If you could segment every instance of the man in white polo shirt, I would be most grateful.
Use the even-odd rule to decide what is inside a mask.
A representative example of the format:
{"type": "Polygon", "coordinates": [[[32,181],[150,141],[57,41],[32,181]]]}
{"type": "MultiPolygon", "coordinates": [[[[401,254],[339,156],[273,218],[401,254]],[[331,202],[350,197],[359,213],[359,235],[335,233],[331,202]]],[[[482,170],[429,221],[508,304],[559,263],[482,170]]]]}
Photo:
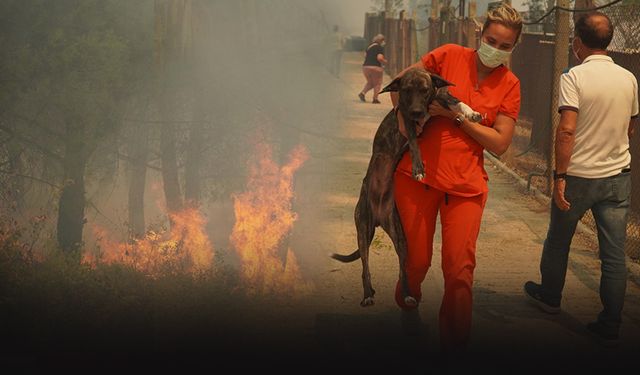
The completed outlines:
{"type": "Polygon", "coordinates": [[[600,297],[603,307],[596,321],[587,325],[588,330],[605,344],[614,344],[618,338],[626,286],[626,269],[624,248],[631,187],[629,141],[638,112],[638,84],[633,74],[613,62],[605,51],[613,36],[613,26],[607,16],[597,11],[582,15],[576,22],[572,48],[575,55],[582,63],[562,75],[560,80],[559,101],[560,122],[557,130],[555,147],[556,159],[555,179],[549,228],[543,249],[540,266],[542,284],[529,281],[524,285],[525,293],[535,304],[548,313],[559,313],[566,273],[570,246],[578,222],[587,210],[591,209],[597,225],[601,264],[600,297]]]}

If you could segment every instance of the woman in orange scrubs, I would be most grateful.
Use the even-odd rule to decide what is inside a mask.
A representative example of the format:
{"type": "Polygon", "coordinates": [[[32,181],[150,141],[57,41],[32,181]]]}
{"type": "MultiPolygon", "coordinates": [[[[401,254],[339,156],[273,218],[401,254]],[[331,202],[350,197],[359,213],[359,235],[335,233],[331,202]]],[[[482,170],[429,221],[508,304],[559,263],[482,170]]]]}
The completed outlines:
{"type": "MultiPolygon", "coordinates": [[[[439,315],[440,340],[444,351],[464,350],[469,339],[472,316],[472,289],[476,244],[488,191],[483,155],[484,148],[500,156],[510,145],[520,107],[520,82],[505,65],[519,38],[522,26],[522,19],[517,11],[506,4],[489,12],[483,28],[480,48],[475,50],[452,44],[441,46],[424,55],[413,67],[423,68],[455,84],[448,89],[453,95],[484,116],[482,121],[475,123],[435,102],[429,108],[430,118],[418,140],[426,173],[424,180],[416,181],[411,176],[411,161],[408,152],[402,157],[394,176],[394,195],[408,244],[406,267],[410,292],[419,302],[421,295],[421,285],[431,264],[436,219],[439,212],[442,229],[442,265],[444,280],[444,293],[439,315]]],[[[396,301],[403,310],[417,307],[405,305],[399,284],[396,289],[396,301]]],[[[400,131],[404,133],[404,123],[398,111],[400,131]]],[[[397,106],[397,92],[391,98],[397,106]]]]}

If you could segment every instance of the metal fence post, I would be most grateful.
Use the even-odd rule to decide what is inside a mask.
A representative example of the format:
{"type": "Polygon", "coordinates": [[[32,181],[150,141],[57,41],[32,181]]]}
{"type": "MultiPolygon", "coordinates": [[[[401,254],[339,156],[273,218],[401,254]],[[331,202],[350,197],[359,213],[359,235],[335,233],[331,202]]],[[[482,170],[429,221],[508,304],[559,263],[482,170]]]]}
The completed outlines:
{"type": "MultiPolygon", "coordinates": [[[[553,73],[552,77],[553,81],[551,103],[551,116],[552,126],[549,127],[550,132],[549,137],[549,151],[547,161],[547,171],[548,175],[547,186],[547,191],[550,196],[553,188],[553,171],[555,167],[555,140],[556,130],[561,116],[557,113],[558,105],[559,81],[562,73],[568,66],[569,33],[570,29],[569,16],[568,12],[556,9],[555,18],[556,22],[554,54],[553,73]]],[[[569,0],[557,0],[557,6],[569,8],[569,0]]]]}
{"type": "Polygon", "coordinates": [[[440,10],[440,5],[439,0],[431,0],[431,17],[430,21],[433,20],[430,24],[432,26],[430,30],[430,45],[429,47],[431,51],[441,45],[441,40],[440,33],[441,35],[440,27],[441,29],[440,10]]]}
{"type": "Polygon", "coordinates": [[[415,9],[412,14],[412,18],[409,22],[410,33],[411,43],[411,51],[409,60],[409,64],[412,64],[420,58],[418,51],[419,50],[418,45],[417,14],[415,9]]]}
{"type": "Polygon", "coordinates": [[[476,28],[476,23],[475,19],[477,11],[476,0],[471,0],[469,3],[468,17],[467,22],[467,47],[474,49],[477,49],[476,28]]]}

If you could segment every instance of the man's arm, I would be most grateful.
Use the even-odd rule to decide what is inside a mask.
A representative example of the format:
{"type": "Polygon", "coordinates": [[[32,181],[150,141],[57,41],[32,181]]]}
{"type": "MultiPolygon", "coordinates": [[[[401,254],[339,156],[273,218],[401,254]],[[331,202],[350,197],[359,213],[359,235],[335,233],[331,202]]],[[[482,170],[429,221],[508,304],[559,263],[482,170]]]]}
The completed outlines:
{"type": "MultiPolygon", "coordinates": [[[[567,172],[575,141],[575,133],[578,113],[571,109],[566,109],[561,111],[561,118],[556,132],[555,151],[556,160],[555,165],[556,169],[556,173],[561,174],[567,172]]],[[[553,197],[556,204],[561,210],[566,211],[570,209],[570,204],[565,197],[566,180],[562,177],[554,181],[554,186],[553,197]]]]}
{"type": "MultiPolygon", "coordinates": [[[[558,103],[560,115],[560,120],[555,134],[556,138],[554,146],[555,160],[555,170],[557,174],[562,174],[567,172],[569,165],[575,142],[575,134],[577,123],[578,113],[580,106],[580,97],[578,88],[577,77],[572,69],[560,76],[558,103]]],[[[570,210],[570,204],[565,197],[566,178],[554,179],[553,188],[553,201],[560,210],[565,211],[570,210]]]]}
{"type": "Polygon", "coordinates": [[[638,116],[635,116],[630,119],[628,130],[628,135],[629,141],[633,136],[633,135],[637,121],[638,116]]]}
{"type": "Polygon", "coordinates": [[[555,151],[556,157],[556,170],[558,174],[567,172],[575,141],[575,134],[578,112],[571,110],[563,110],[561,113],[561,118],[556,133],[555,151]]]}

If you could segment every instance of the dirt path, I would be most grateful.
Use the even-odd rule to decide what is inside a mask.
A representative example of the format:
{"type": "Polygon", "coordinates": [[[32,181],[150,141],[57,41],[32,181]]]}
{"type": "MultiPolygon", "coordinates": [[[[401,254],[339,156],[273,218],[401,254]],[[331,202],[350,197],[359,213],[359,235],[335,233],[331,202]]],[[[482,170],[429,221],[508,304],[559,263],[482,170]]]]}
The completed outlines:
{"type": "MultiPolygon", "coordinates": [[[[370,155],[372,139],[380,121],[391,107],[388,95],[381,95],[382,104],[361,103],[356,96],[363,84],[358,53],[346,56],[342,77],[338,84],[344,87],[339,107],[337,123],[322,125],[323,134],[332,134],[329,139],[306,134],[302,140],[310,148],[312,157],[297,180],[297,190],[307,192],[297,200],[300,219],[295,228],[291,244],[297,251],[307,275],[312,275],[315,291],[311,311],[316,310],[314,324],[338,325],[353,321],[371,321],[371,329],[380,328],[388,331],[401,330],[400,314],[392,298],[398,270],[397,258],[386,235],[379,229],[372,246],[371,269],[376,296],[376,306],[362,309],[358,304],[362,297],[361,280],[361,263],[340,264],[325,256],[330,252],[348,253],[356,248],[356,241],[353,212],[370,155]]],[[[539,280],[538,265],[548,222],[548,208],[521,191],[510,177],[487,162],[491,190],[478,244],[474,291],[474,314],[472,350],[526,349],[532,347],[572,348],[584,354],[601,352],[601,348],[587,336],[583,325],[593,319],[601,308],[598,295],[599,265],[595,255],[593,239],[581,234],[574,240],[563,304],[563,313],[556,317],[546,316],[527,303],[522,293],[522,284],[527,280],[539,280]]],[[[437,317],[443,286],[438,247],[436,243],[433,265],[423,285],[424,299],[420,312],[427,348],[437,352],[437,317]]],[[[640,337],[640,287],[629,282],[621,349],[634,347],[640,337]]]]}
{"type": "MultiPolygon", "coordinates": [[[[330,252],[349,253],[357,248],[353,212],[370,156],[372,139],[380,121],[391,107],[389,95],[380,95],[381,105],[373,105],[370,92],[365,103],[358,101],[357,94],[364,83],[360,70],[360,53],[345,54],[342,76],[339,80],[326,73],[326,80],[334,80],[337,94],[328,108],[320,109],[296,129],[311,156],[296,176],[296,197],[294,208],[299,216],[289,241],[305,278],[314,284],[313,292],[307,296],[266,301],[260,308],[260,317],[269,324],[256,323],[251,333],[256,337],[276,337],[309,356],[328,354],[331,358],[363,364],[362,357],[397,361],[415,352],[426,358],[439,356],[437,315],[443,291],[442,273],[440,269],[439,238],[437,234],[432,268],[423,284],[423,301],[419,313],[421,323],[411,316],[402,315],[392,299],[398,272],[398,260],[388,238],[380,229],[376,234],[371,250],[371,272],[376,293],[374,307],[362,308],[361,263],[342,264],[327,257],[330,252]]],[[[545,315],[527,302],[521,290],[526,280],[539,280],[539,261],[548,221],[548,209],[532,197],[521,191],[509,175],[487,162],[486,167],[490,177],[490,193],[478,243],[474,290],[474,315],[470,353],[489,360],[511,356],[516,367],[529,368],[531,358],[543,358],[542,364],[571,359],[563,363],[568,366],[575,361],[591,367],[591,358],[614,358],[616,366],[628,364],[640,341],[640,289],[636,283],[629,282],[621,346],[613,350],[604,350],[587,335],[584,325],[595,318],[600,309],[598,293],[599,265],[595,255],[593,239],[581,234],[574,239],[561,315],[553,316],[545,315]]],[[[419,370],[423,364],[412,362],[419,370]]]]}

